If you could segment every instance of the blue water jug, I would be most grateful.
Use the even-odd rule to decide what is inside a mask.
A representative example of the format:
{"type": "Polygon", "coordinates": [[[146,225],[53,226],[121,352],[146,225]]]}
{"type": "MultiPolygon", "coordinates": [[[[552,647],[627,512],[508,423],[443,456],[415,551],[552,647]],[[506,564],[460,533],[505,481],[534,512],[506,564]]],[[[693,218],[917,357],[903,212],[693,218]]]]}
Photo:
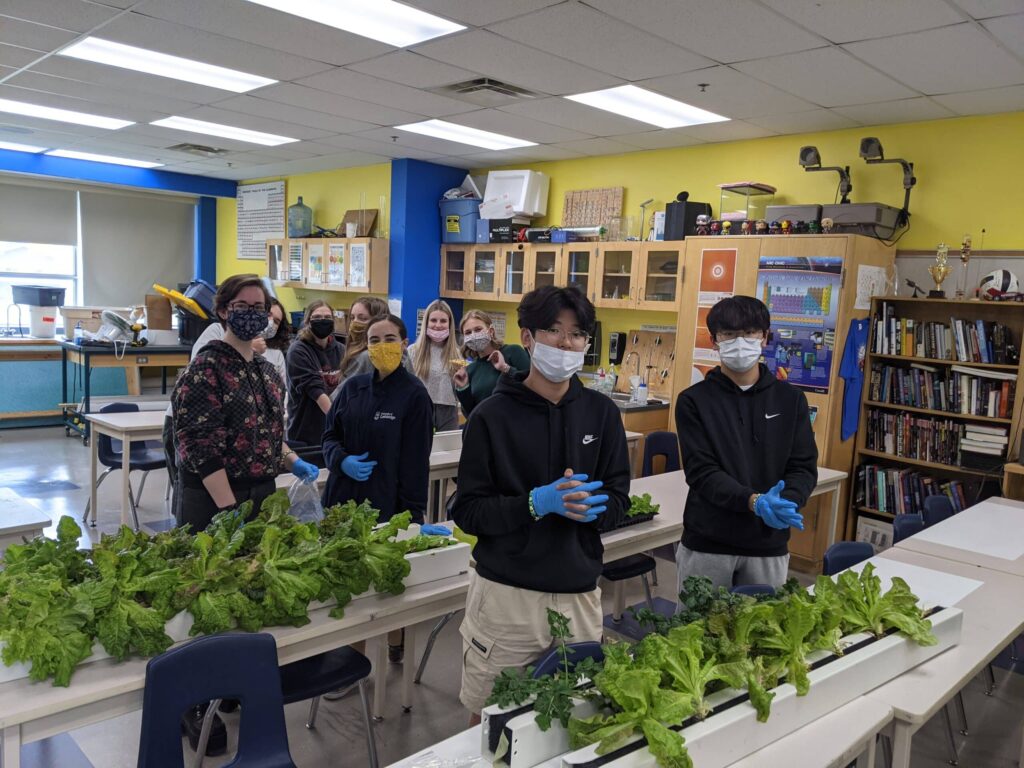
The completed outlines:
{"type": "Polygon", "coordinates": [[[288,208],[287,215],[288,237],[293,238],[309,237],[312,233],[313,212],[311,208],[303,204],[303,198],[299,195],[297,204],[292,205],[288,208]]]}

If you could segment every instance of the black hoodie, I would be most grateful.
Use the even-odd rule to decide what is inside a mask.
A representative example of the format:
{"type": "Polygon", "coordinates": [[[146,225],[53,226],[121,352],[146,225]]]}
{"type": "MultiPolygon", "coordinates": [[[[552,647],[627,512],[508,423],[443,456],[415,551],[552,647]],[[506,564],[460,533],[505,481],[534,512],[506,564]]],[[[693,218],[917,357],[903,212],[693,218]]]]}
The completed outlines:
{"type": "Polygon", "coordinates": [[[287,439],[292,446],[319,446],[325,426],[325,416],[317,400],[323,394],[332,394],[339,382],[339,365],[345,351],[344,347],[331,336],[325,348],[300,338],[294,340],[287,353],[286,361],[288,393],[287,439]]]}
{"type": "Polygon", "coordinates": [[[759,380],[745,392],[717,368],[709,372],[704,380],[684,390],[676,401],[675,417],[689,493],[685,507],[682,543],[691,550],[717,554],[765,557],[787,555],[790,531],[770,528],[748,508],[750,495],[766,492],[780,480],[786,481],[782,496],[803,508],[817,481],[817,451],[804,392],[786,382],[778,381],[763,364],[759,380]]]}
{"type": "Polygon", "coordinates": [[[622,521],[629,504],[630,467],[624,429],[616,405],[603,394],[584,388],[575,376],[560,403],[554,405],[523,385],[527,372],[501,376],[492,396],[475,407],[465,431],[458,477],[458,492],[451,517],[462,530],[479,538],[473,552],[478,573],[486,579],[514,587],[549,593],[579,593],[594,590],[602,567],[603,546],[599,534],[622,521]],[[551,513],[534,522],[527,503],[530,491],[560,478],[568,467],[605,484],[599,493],[608,493],[607,510],[593,523],[582,523],[551,513]]]}

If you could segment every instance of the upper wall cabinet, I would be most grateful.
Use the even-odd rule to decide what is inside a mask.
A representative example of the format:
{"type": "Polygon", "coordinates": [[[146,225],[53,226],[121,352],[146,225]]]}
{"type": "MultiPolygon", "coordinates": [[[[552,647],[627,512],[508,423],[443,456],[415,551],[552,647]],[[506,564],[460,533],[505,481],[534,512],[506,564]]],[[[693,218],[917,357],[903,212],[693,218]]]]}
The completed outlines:
{"type": "Polygon", "coordinates": [[[269,277],[276,283],[295,288],[306,288],[324,291],[357,292],[384,294],[388,293],[388,278],[389,240],[377,238],[302,238],[304,239],[267,240],[267,264],[269,277]]]}

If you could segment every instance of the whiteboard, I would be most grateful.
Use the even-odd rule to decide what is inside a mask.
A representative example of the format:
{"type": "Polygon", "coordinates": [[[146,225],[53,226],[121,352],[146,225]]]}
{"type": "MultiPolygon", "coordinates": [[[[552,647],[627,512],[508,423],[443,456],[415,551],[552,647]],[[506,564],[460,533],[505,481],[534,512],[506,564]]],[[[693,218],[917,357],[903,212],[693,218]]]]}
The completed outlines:
{"type": "Polygon", "coordinates": [[[239,185],[237,189],[237,258],[247,260],[266,260],[266,240],[285,238],[286,209],[285,180],[252,184],[239,185]]]}

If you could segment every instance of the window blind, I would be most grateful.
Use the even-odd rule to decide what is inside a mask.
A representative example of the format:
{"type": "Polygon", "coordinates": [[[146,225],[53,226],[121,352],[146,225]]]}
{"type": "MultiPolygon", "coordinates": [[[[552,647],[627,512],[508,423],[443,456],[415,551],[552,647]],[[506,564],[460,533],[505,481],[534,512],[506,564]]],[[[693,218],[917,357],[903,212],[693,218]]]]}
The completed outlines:
{"type": "Polygon", "coordinates": [[[60,245],[77,245],[77,219],[76,194],[73,189],[61,189],[11,183],[5,181],[0,184],[0,241],[34,243],[46,243],[60,245]]]}

